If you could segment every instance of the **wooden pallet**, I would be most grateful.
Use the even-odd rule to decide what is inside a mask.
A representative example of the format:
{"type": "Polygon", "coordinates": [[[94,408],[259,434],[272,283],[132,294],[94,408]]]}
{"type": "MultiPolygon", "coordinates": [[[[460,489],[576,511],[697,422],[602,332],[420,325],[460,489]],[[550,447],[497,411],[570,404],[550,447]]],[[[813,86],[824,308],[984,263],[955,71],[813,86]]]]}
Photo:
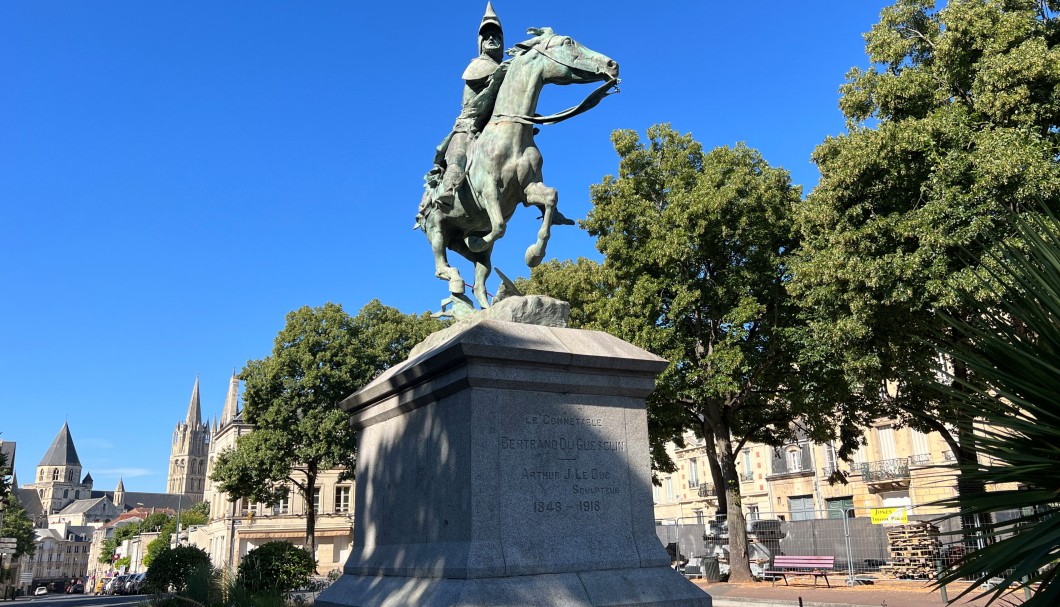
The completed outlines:
{"type": "Polygon", "coordinates": [[[910,524],[892,528],[887,533],[890,558],[889,564],[881,567],[881,571],[901,579],[931,579],[937,574],[935,561],[941,547],[938,528],[926,522],[915,522],[910,524]]]}

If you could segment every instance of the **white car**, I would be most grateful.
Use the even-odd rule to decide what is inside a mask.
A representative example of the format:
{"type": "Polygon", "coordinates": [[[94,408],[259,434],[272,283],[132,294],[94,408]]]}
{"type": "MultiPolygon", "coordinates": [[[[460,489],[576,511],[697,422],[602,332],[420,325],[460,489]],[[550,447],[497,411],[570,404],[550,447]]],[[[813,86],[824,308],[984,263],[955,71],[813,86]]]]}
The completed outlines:
{"type": "Polygon", "coordinates": [[[49,594],[48,593],[47,587],[43,586],[40,586],[35,589],[34,594],[36,596],[45,595],[49,594]]]}

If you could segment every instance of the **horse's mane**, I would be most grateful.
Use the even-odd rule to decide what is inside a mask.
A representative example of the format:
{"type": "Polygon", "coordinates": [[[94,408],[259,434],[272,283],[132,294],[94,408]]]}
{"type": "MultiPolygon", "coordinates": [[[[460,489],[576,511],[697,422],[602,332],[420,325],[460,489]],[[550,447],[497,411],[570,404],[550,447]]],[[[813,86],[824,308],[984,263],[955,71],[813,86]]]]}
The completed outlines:
{"type": "Polygon", "coordinates": [[[528,28],[527,33],[535,36],[523,42],[518,43],[512,48],[507,50],[505,53],[514,58],[522,55],[544,41],[549,39],[555,35],[554,31],[549,27],[541,28],[528,28]]]}

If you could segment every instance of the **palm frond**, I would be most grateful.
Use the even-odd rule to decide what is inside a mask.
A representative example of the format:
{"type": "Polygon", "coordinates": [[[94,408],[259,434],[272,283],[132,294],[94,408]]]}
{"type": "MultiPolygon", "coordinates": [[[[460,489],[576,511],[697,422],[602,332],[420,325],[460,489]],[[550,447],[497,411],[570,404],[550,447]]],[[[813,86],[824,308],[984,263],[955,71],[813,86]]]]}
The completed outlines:
{"type": "MultiPolygon", "coordinates": [[[[1060,588],[1054,563],[1060,560],[1060,481],[1054,470],[1060,462],[1060,221],[1044,207],[1040,214],[1030,214],[1010,219],[1015,237],[998,243],[979,273],[978,293],[989,293],[985,299],[966,295],[963,302],[975,313],[963,319],[948,318],[950,325],[962,339],[940,339],[939,347],[945,354],[963,363],[971,373],[967,379],[954,379],[946,395],[984,426],[977,436],[979,453],[988,463],[961,466],[961,475],[996,487],[1014,483],[1019,490],[998,490],[947,500],[940,504],[960,508],[954,516],[987,515],[1015,509],[1022,514],[1012,519],[984,523],[977,530],[995,542],[964,556],[938,583],[947,584],[963,578],[1000,578],[1001,584],[981,594],[993,602],[1005,594],[1029,585],[1037,589],[1026,607],[1060,605],[1060,588]]],[[[960,595],[976,592],[974,585],[960,595]]]]}

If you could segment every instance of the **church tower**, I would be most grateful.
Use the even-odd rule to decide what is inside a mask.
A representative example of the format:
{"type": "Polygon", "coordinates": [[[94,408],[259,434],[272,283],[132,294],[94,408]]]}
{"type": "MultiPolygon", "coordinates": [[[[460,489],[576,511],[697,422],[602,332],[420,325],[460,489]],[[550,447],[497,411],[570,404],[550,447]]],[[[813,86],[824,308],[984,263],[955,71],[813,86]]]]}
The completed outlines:
{"type": "Polygon", "coordinates": [[[82,467],[68,425],[65,421],[58,434],[37,467],[36,482],[27,486],[36,489],[45,513],[56,513],[75,500],[89,498],[91,494],[91,478],[88,474],[83,482],[81,477],[82,467]]]}
{"type": "MultiPolygon", "coordinates": [[[[208,474],[212,473],[212,469],[216,456],[228,448],[234,448],[239,437],[249,433],[253,430],[253,426],[243,421],[243,414],[239,406],[239,385],[240,381],[234,370],[230,380],[228,391],[220,418],[214,420],[209,453],[208,474]]],[[[231,505],[226,494],[208,480],[205,500],[210,503],[211,511],[211,520],[216,520],[229,512],[231,505]]]]}
{"type": "Polygon", "coordinates": [[[177,424],[173,434],[167,486],[167,494],[182,494],[192,497],[196,502],[202,501],[205,487],[208,450],[210,439],[210,427],[202,422],[199,392],[199,381],[196,377],[186,417],[184,421],[177,424]]]}

